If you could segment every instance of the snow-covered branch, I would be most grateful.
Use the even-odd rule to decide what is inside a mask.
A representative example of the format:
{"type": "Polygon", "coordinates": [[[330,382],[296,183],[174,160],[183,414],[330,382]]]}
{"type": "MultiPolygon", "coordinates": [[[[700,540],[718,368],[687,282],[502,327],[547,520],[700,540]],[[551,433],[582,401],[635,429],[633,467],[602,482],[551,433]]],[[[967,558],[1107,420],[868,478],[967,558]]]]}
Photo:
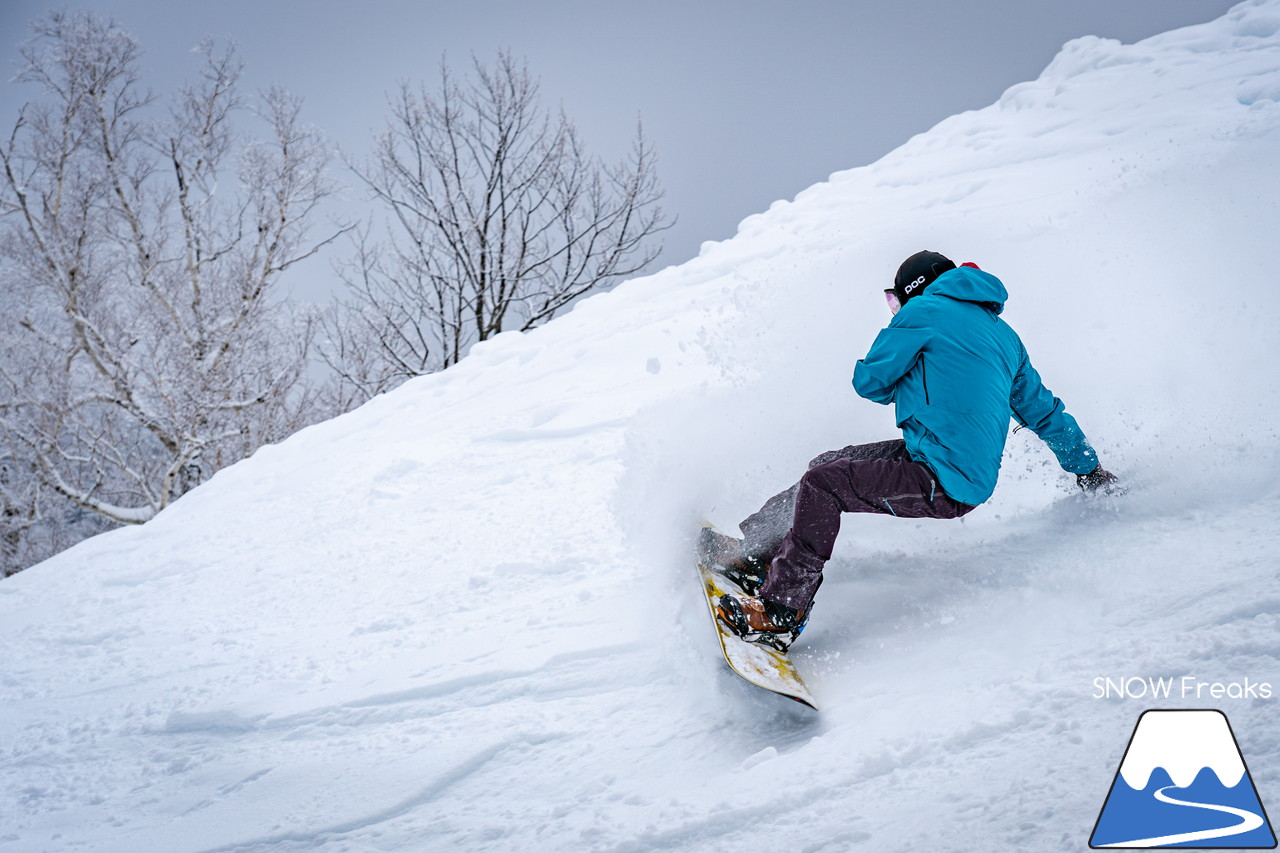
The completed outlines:
{"type": "Polygon", "coordinates": [[[403,83],[391,102],[392,116],[369,164],[349,164],[389,216],[392,234],[381,246],[372,246],[367,232],[359,237],[356,263],[345,269],[349,295],[346,323],[335,323],[325,358],[342,373],[371,375],[368,358],[381,359],[384,374],[411,376],[456,364],[474,343],[509,329],[526,330],[544,322],[587,291],[603,288],[643,268],[658,255],[651,238],[670,225],[658,204],[661,197],[652,150],[639,128],[630,160],[610,167],[587,155],[570,120],[541,107],[537,82],[513,56],[503,52],[492,67],[474,60],[470,78],[458,81],[442,63],[441,86],[437,94],[403,83]],[[341,361],[347,357],[363,362],[346,369],[341,361]]]}
{"type": "Polygon", "coordinates": [[[256,102],[239,94],[240,62],[233,47],[204,42],[196,52],[202,63],[197,84],[182,88],[167,108],[141,84],[138,43],[118,25],[87,12],[53,12],[34,24],[17,80],[39,86],[39,95],[23,108],[0,147],[0,305],[0,454],[15,461],[1,472],[21,509],[0,513],[0,546],[9,533],[43,514],[40,502],[57,498],[113,523],[143,523],[223,466],[323,415],[305,377],[315,322],[277,297],[282,272],[315,256],[346,229],[308,237],[317,213],[335,187],[328,176],[329,149],[319,132],[301,123],[301,101],[278,89],[267,90],[256,102]],[[266,120],[261,140],[242,131],[255,117],[266,120]]]}

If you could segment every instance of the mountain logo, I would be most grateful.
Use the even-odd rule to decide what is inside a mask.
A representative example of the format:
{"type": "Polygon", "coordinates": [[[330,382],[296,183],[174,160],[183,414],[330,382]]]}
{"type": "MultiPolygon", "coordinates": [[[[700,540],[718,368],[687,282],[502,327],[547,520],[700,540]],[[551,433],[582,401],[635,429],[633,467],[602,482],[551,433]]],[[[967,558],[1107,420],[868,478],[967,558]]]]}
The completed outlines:
{"type": "Polygon", "coordinates": [[[1089,846],[1094,849],[1113,848],[1274,849],[1278,844],[1226,716],[1218,710],[1147,710],[1139,718],[1091,836],[1089,846]]]}

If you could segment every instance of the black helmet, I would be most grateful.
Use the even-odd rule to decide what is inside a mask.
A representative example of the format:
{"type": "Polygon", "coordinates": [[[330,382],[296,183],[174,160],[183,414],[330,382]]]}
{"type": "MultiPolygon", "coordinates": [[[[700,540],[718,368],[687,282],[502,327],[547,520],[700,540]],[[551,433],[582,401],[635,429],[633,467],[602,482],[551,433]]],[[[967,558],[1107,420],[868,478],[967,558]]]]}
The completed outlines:
{"type": "Polygon", "coordinates": [[[910,256],[900,265],[894,280],[894,290],[900,303],[904,304],[911,298],[919,295],[938,277],[943,273],[956,268],[956,264],[942,254],[931,251],[921,251],[910,256]]]}

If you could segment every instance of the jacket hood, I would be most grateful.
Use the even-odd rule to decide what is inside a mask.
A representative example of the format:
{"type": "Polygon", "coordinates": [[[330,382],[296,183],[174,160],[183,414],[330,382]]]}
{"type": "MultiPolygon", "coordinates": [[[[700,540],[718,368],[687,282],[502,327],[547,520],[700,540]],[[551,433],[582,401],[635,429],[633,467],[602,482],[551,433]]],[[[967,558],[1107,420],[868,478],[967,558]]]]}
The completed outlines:
{"type": "Polygon", "coordinates": [[[997,314],[1001,313],[1008,298],[1007,290],[999,279],[990,273],[971,267],[961,266],[940,275],[925,291],[920,297],[943,296],[958,300],[984,304],[997,314]]]}

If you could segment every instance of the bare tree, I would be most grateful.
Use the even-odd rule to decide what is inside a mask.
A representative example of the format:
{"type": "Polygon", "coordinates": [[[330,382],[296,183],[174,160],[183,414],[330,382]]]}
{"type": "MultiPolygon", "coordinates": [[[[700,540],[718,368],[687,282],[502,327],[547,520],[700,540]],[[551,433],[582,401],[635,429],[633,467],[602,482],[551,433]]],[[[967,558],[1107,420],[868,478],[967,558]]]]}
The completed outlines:
{"type": "Polygon", "coordinates": [[[51,13],[35,25],[33,38],[23,47],[20,80],[40,85],[45,96],[24,106],[0,150],[0,266],[5,296],[0,327],[0,453],[11,459],[9,495],[41,495],[7,501],[3,513],[29,526],[52,496],[117,523],[143,523],[215,471],[315,418],[304,383],[313,320],[293,313],[275,294],[281,274],[337,236],[308,240],[308,225],[332,187],[325,174],[329,153],[319,134],[300,123],[299,100],[280,90],[268,90],[252,105],[270,130],[266,139],[242,142],[232,118],[247,107],[237,89],[241,66],[232,49],[203,43],[199,82],[183,88],[165,112],[140,84],[137,43],[117,25],[90,13],[51,13]],[[22,476],[36,483],[19,489],[22,476]]]}
{"type": "Polygon", "coordinates": [[[610,166],[586,155],[574,126],[562,112],[552,115],[540,105],[537,83],[510,54],[502,53],[492,68],[474,59],[472,77],[458,82],[442,62],[442,84],[437,94],[403,83],[391,104],[392,116],[368,165],[352,167],[389,214],[392,236],[377,246],[364,233],[358,242],[355,261],[346,268],[349,324],[331,324],[328,360],[349,379],[374,393],[401,379],[454,365],[473,343],[507,330],[527,330],[541,324],[579,296],[641,271],[661,250],[649,239],[670,225],[662,213],[653,151],[639,128],[629,158],[610,166]],[[355,369],[333,355],[340,346],[359,353],[355,369]]]}

